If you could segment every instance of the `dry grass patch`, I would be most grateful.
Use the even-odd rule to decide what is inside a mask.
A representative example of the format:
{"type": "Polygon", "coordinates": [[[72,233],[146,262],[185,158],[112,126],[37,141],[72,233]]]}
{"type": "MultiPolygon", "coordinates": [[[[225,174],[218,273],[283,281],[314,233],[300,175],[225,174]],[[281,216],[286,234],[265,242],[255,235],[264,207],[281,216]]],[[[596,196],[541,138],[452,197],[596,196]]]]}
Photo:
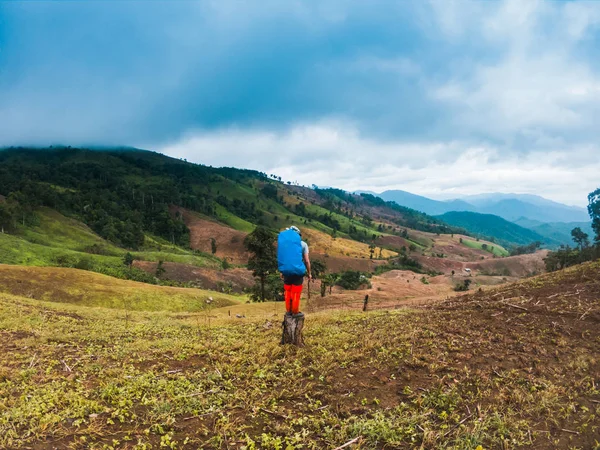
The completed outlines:
{"type": "Polygon", "coordinates": [[[211,308],[236,304],[240,301],[245,301],[245,297],[240,297],[196,289],[159,286],[119,279],[91,272],[74,269],[60,268],[0,265],[0,292],[12,294],[34,299],[87,306],[150,311],[197,311],[211,308]]]}

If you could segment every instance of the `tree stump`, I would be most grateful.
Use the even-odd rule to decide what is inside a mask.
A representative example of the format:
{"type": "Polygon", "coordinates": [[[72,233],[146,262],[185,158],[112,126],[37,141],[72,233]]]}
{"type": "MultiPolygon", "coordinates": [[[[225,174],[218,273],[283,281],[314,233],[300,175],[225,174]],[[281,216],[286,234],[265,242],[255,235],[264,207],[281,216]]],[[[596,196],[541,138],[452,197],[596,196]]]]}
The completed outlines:
{"type": "Polygon", "coordinates": [[[292,314],[288,312],[284,315],[284,319],[282,325],[283,330],[281,344],[292,344],[300,347],[304,346],[302,331],[304,323],[304,313],[292,314]]]}

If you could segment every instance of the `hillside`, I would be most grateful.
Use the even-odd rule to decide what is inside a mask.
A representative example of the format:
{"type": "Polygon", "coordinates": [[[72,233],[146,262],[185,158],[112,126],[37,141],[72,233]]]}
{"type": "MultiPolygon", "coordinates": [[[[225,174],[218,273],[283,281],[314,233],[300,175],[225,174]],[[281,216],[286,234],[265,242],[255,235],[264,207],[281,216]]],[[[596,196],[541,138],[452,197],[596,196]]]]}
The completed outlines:
{"type": "Polygon", "coordinates": [[[85,307],[0,293],[0,447],[5,448],[163,448],[314,448],[336,448],[351,441],[363,450],[387,448],[522,448],[550,449],[595,448],[600,427],[600,398],[595,377],[600,371],[598,356],[600,337],[600,265],[593,263],[513,284],[446,299],[413,305],[412,309],[399,309],[361,312],[361,303],[338,303],[342,311],[325,310],[307,314],[305,329],[306,348],[280,347],[280,303],[232,306],[242,319],[214,309],[214,315],[187,313],[172,314],[85,307]]]}
{"type": "Polygon", "coordinates": [[[402,226],[432,231],[450,231],[448,227],[431,217],[410,209],[377,202],[374,197],[352,195],[336,189],[316,190],[294,186],[255,171],[227,168],[213,168],[189,163],[152,152],[133,150],[96,151],[66,148],[36,150],[19,148],[0,151],[0,193],[13,205],[12,216],[0,215],[6,228],[15,227],[18,222],[33,224],[32,209],[38,206],[46,206],[83,221],[98,235],[120,247],[137,248],[143,246],[144,234],[156,235],[178,245],[188,245],[189,231],[181,219],[168,208],[174,206],[184,208],[244,232],[250,232],[258,224],[278,229],[283,225],[295,224],[364,241],[382,232],[373,221],[376,215],[385,215],[395,224],[385,232],[393,233],[395,228],[402,226]]]}
{"type": "Polygon", "coordinates": [[[529,229],[520,226],[495,215],[470,212],[462,212],[452,211],[439,216],[439,219],[458,227],[464,228],[475,235],[493,237],[499,242],[508,246],[516,244],[521,245],[526,245],[538,241],[550,245],[558,245],[558,242],[543,236],[529,229]]]}
{"type": "Polygon", "coordinates": [[[276,177],[249,170],[207,167],[140,150],[122,149],[96,151],[70,148],[36,149],[17,148],[0,151],[0,224],[5,233],[0,233],[0,263],[78,268],[118,277],[153,283],[175,283],[215,288],[224,286],[237,291],[248,288],[248,276],[230,265],[244,266],[249,258],[243,244],[246,235],[260,225],[276,231],[293,224],[302,228],[313,254],[327,262],[330,271],[359,270],[368,272],[404,251],[427,253],[433,249],[433,238],[417,238],[417,233],[441,236],[462,231],[427,215],[368,194],[354,195],[338,189],[312,189],[283,182],[276,177]],[[122,260],[128,251],[137,260],[132,269],[126,269],[122,260]],[[412,240],[403,238],[410,229],[412,240]]]}

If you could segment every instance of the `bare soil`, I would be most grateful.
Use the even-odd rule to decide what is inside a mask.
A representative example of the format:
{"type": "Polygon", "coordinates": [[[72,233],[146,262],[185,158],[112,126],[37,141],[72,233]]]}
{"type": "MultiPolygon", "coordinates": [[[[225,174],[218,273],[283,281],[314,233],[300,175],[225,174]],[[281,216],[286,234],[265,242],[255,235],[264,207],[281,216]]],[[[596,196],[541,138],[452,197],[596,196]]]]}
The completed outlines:
{"type": "Polygon", "coordinates": [[[249,255],[245,248],[243,243],[247,234],[216,222],[199,217],[198,215],[183,208],[174,208],[182,215],[185,222],[190,231],[190,247],[208,253],[212,253],[212,238],[216,243],[216,251],[215,256],[222,258],[226,258],[234,264],[246,264],[248,260],[249,255]]]}
{"type": "Polygon", "coordinates": [[[464,273],[466,268],[471,269],[472,273],[485,273],[516,277],[525,277],[543,273],[545,268],[543,259],[547,256],[547,251],[537,251],[535,254],[521,255],[502,258],[489,258],[482,260],[460,261],[449,258],[440,258],[420,255],[413,257],[418,261],[426,268],[432,270],[446,274],[450,274],[453,270],[457,273],[464,273]]]}

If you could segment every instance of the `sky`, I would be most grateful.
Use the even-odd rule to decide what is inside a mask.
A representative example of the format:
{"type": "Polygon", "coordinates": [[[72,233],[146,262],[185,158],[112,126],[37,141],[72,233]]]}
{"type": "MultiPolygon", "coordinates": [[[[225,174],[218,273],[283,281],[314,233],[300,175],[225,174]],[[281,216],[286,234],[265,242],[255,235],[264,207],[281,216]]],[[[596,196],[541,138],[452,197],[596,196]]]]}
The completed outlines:
{"type": "Polygon", "coordinates": [[[134,146],[209,165],[253,168],[305,185],[333,186],[352,191],[402,189],[437,199],[489,192],[531,193],[569,204],[586,206],[588,193],[600,186],[600,1],[495,1],[287,0],[236,1],[224,0],[153,2],[115,1],[37,1],[0,3],[0,145],[134,146]]]}

